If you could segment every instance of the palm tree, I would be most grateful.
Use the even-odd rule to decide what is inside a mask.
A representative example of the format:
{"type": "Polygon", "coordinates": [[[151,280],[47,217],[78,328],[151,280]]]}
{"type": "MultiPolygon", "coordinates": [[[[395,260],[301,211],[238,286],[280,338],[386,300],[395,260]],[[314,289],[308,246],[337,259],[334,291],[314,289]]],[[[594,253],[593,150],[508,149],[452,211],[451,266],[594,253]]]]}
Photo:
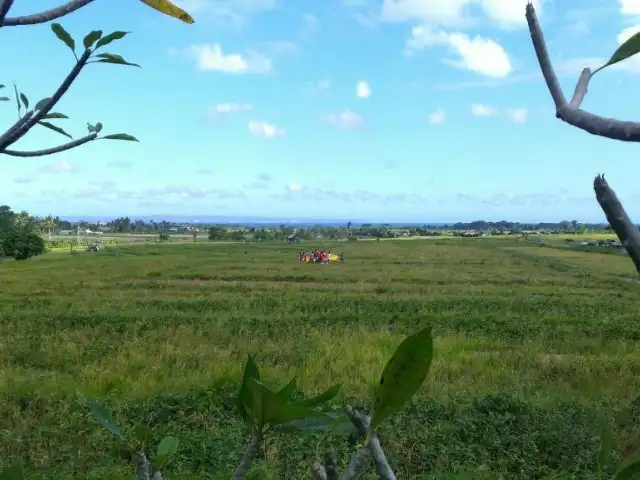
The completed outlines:
{"type": "Polygon", "coordinates": [[[42,228],[45,229],[48,233],[48,240],[51,241],[52,236],[52,232],[56,225],[54,220],[51,215],[48,215],[41,223],[42,228]]]}

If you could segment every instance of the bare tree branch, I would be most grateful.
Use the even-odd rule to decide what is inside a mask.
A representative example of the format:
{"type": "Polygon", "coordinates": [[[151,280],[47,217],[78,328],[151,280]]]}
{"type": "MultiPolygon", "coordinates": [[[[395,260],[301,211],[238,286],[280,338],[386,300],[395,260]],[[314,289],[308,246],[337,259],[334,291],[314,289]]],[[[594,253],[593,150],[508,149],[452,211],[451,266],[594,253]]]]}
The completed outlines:
{"type": "Polygon", "coordinates": [[[532,41],[542,73],[556,108],[556,117],[573,126],[596,136],[629,142],[640,142],[640,123],[628,121],[622,121],[593,114],[579,108],[587,93],[589,83],[594,73],[588,68],[584,69],[576,86],[573,98],[569,104],[563,93],[552,65],[541,28],[533,5],[529,2],[526,7],[526,17],[532,41]]]}
{"type": "Polygon", "coordinates": [[[62,152],[68,150],[72,149],[94,140],[98,137],[96,133],[93,133],[86,136],[56,147],[34,151],[27,151],[5,150],[0,153],[1,154],[17,157],[24,157],[22,158],[44,156],[62,152]]]}
{"type": "Polygon", "coordinates": [[[71,85],[76,79],[90,57],[91,52],[88,48],[79,59],[73,68],[48,102],[39,110],[33,113],[31,117],[25,121],[24,118],[19,120],[18,122],[0,137],[0,153],[24,136],[28,131],[46,116],[68,90],[71,85]]]}
{"type": "Polygon", "coordinates": [[[261,441],[261,438],[259,434],[254,433],[245,451],[245,455],[236,469],[233,476],[233,480],[243,480],[247,474],[251,469],[254,460],[257,456],[261,441]]]}
{"type": "MultiPolygon", "coordinates": [[[[0,16],[0,26],[19,26],[45,23],[67,15],[86,6],[96,0],[71,0],[63,5],[39,13],[16,17],[5,18],[4,16],[0,16]]],[[[10,5],[14,0],[8,0],[10,5]]]]}
{"type": "Polygon", "coordinates": [[[603,175],[598,175],[594,181],[594,188],[597,200],[605,214],[609,223],[626,249],[632,259],[637,270],[640,272],[640,230],[633,224],[614,191],[609,186],[603,175]]]}
{"type": "Polygon", "coordinates": [[[0,5],[0,27],[2,26],[8,12],[12,6],[14,1],[15,0],[1,0],[0,5]]]}
{"type": "MultiPolygon", "coordinates": [[[[381,446],[376,432],[371,432],[369,436],[369,441],[366,446],[372,458],[380,480],[396,480],[396,476],[389,465],[381,446]]],[[[348,417],[361,434],[366,435],[369,429],[370,421],[369,417],[361,414],[351,407],[346,405],[345,410],[348,417]]]]}

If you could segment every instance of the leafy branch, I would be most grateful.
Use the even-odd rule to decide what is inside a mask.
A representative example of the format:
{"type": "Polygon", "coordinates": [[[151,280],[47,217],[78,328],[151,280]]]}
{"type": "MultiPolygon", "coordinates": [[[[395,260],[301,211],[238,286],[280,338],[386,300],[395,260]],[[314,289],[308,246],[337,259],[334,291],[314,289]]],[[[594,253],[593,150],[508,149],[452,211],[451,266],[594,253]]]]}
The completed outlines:
{"type": "MultiPolygon", "coordinates": [[[[52,23],[51,28],[56,37],[70,49],[76,58],[76,63],[70,72],[52,96],[41,100],[31,110],[27,96],[15,89],[19,118],[9,129],[0,136],[0,152],[10,156],[27,157],[34,157],[53,154],[71,149],[97,139],[104,139],[137,141],[136,137],[126,134],[116,134],[97,137],[103,125],[99,123],[95,126],[89,125],[89,134],[77,140],[52,148],[28,152],[7,149],[26,135],[34,126],[39,125],[63,135],[72,138],[67,132],[57,126],[45,121],[49,119],[65,119],[66,115],[50,112],[65,94],[87,64],[91,58],[101,58],[97,62],[127,65],[136,65],[126,61],[121,56],[113,54],[96,54],[97,50],[117,40],[124,38],[129,32],[119,31],[113,32],[103,37],[101,31],[93,31],[86,35],[83,40],[84,52],[78,57],[76,53],[76,43],[70,34],[58,23],[52,23]],[[25,110],[24,116],[20,113],[22,105],[25,110]]],[[[1,97],[7,101],[9,97],[1,97]]]]}
{"type": "MultiPolygon", "coordinates": [[[[125,37],[130,32],[116,31],[104,36],[102,31],[98,30],[91,31],[84,37],[82,42],[84,49],[80,55],[76,51],[76,43],[72,36],[58,23],[52,23],[51,28],[56,37],[72,51],[76,62],[72,69],[52,96],[41,100],[32,108],[26,95],[14,85],[18,114],[18,120],[0,135],[0,154],[18,157],[35,157],[49,155],[69,150],[98,139],[132,141],[138,141],[134,136],[124,133],[97,136],[102,129],[102,123],[88,126],[88,135],[75,140],[63,129],[45,120],[67,118],[61,114],[52,114],[51,111],[66,93],[86,65],[93,63],[105,63],[139,67],[140,65],[126,61],[121,55],[110,53],[96,53],[97,50],[125,37]],[[34,151],[22,151],[9,149],[9,147],[20,140],[36,125],[41,126],[72,139],[72,141],[55,147],[34,151]]],[[[30,25],[49,22],[65,16],[90,4],[96,0],[71,0],[60,6],[38,13],[16,17],[6,17],[14,4],[14,0],[0,0],[0,27],[30,25]]],[[[167,0],[139,0],[144,4],[158,11],[187,23],[194,23],[193,17],[167,0]]],[[[8,101],[9,97],[0,95],[0,102],[8,101]]],[[[5,87],[1,84],[0,89],[5,87]]]]}

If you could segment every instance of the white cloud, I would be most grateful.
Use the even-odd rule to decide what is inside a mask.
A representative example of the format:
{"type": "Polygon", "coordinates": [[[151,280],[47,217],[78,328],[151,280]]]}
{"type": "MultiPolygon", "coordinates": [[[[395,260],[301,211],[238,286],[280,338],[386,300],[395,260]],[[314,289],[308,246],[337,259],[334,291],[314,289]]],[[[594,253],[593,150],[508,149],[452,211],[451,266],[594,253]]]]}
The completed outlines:
{"type": "Polygon", "coordinates": [[[446,118],[446,113],[444,109],[440,108],[439,109],[435,111],[429,115],[427,120],[429,124],[434,125],[439,125],[444,123],[446,118]]]}
{"type": "Polygon", "coordinates": [[[247,21],[250,16],[259,13],[274,9],[277,5],[277,0],[235,0],[231,1],[227,0],[176,0],[176,4],[187,11],[192,14],[198,13],[198,19],[202,19],[205,14],[224,21],[224,26],[230,25],[237,27],[242,27],[247,21]]]}
{"type": "Polygon", "coordinates": [[[319,22],[316,16],[310,13],[302,14],[302,21],[303,25],[301,29],[299,30],[298,34],[304,37],[309,37],[315,34],[318,30],[319,22]]]}
{"type": "Polygon", "coordinates": [[[110,161],[107,163],[107,167],[117,169],[129,169],[133,166],[131,161],[121,160],[113,160],[115,161],[110,161]]]}
{"type": "Polygon", "coordinates": [[[206,116],[208,119],[215,120],[219,119],[222,117],[231,115],[237,113],[250,111],[254,108],[251,104],[243,103],[223,103],[212,107],[208,107],[206,111],[206,116]]]}
{"type": "Polygon", "coordinates": [[[452,66],[465,69],[494,78],[500,78],[508,76],[512,70],[511,62],[508,54],[500,44],[491,39],[484,38],[477,35],[473,38],[463,33],[448,33],[426,24],[412,28],[411,36],[406,43],[406,53],[421,50],[429,46],[446,46],[460,57],[458,60],[446,60],[445,62],[452,66]]]}
{"type": "Polygon", "coordinates": [[[356,96],[360,98],[369,98],[372,92],[370,87],[368,83],[365,81],[359,81],[356,85],[356,96]]]}
{"type": "Polygon", "coordinates": [[[261,121],[250,121],[248,124],[248,129],[254,136],[264,138],[274,138],[286,135],[286,130],[282,128],[276,126],[276,125],[261,121]]]}
{"type": "Polygon", "coordinates": [[[499,111],[494,107],[482,104],[471,104],[471,111],[473,115],[483,117],[487,117],[496,115],[499,111]]]}
{"type": "Polygon", "coordinates": [[[59,160],[50,165],[44,166],[39,169],[40,172],[45,173],[69,173],[77,171],[77,168],[66,161],[62,160],[59,160]]]}
{"type": "Polygon", "coordinates": [[[528,114],[527,109],[523,108],[513,108],[507,110],[506,113],[513,123],[520,124],[525,123],[528,118],[528,114]]]}
{"type": "Polygon", "coordinates": [[[325,79],[321,80],[316,83],[316,87],[318,91],[323,91],[327,90],[331,88],[331,81],[328,79],[325,79]]]}
{"type": "Polygon", "coordinates": [[[290,184],[287,186],[287,190],[291,192],[299,192],[303,190],[304,188],[302,185],[293,183],[294,184],[290,184]]]}
{"type": "MultiPolygon", "coordinates": [[[[478,5],[488,19],[502,28],[509,29],[516,27],[522,27],[526,25],[525,12],[525,7],[528,0],[451,0],[444,1],[439,0],[383,0],[380,16],[382,21],[393,22],[412,21],[416,20],[431,24],[457,28],[465,27],[477,24],[481,20],[476,13],[478,5]]],[[[541,0],[533,0],[538,16],[542,15],[541,0]]]]}
{"type": "Polygon", "coordinates": [[[624,15],[640,15],[640,0],[620,0],[620,12],[624,15]]]}
{"type": "Polygon", "coordinates": [[[237,53],[225,54],[222,49],[221,44],[209,44],[193,45],[187,48],[186,54],[196,60],[198,70],[205,71],[217,71],[232,74],[262,74],[270,72],[273,68],[272,61],[263,54],[253,51],[243,55],[237,53]]]}
{"type": "Polygon", "coordinates": [[[321,116],[322,121],[341,129],[346,130],[356,130],[362,128],[364,125],[364,121],[361,116],[356,113],[349,110],[344,110],[339,113],[328,113],[321,116]]]}

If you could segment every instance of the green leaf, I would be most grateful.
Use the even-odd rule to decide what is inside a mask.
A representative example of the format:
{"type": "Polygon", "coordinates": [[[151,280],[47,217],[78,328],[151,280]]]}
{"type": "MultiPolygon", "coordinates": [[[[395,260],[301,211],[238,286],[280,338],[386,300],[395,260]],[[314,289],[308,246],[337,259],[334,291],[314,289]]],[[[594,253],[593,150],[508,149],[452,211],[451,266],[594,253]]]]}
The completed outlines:
{"type": "Polygon", "coordinates": [[[285,387],[278,392],[278,394],[283,402],[288,402],[291,398],[292,396],[295,392],[297,387],[296,378],[293,378],[285,387]]]}
{"type": "Polygon", "coordinates": [[[594,74],[603,69],[610,66],[627,59],[631,57],[640,52],[640,31],[631,37],[619,46],[609,60],[609,61],[602,66],[596,69],[593,73],[594,74]]]}
{"type": "Polygon", "coordinates": [[[11,466],[0,473],[0,480],[24,480],[24,472],[23,465],[21,460],[16,460],[11,466]]]}
{"type": "Polygon", "coordinates": [[[299,419],[284,423],[278,427],[279,429],[287,432],[297,430],[320,430],[324,431],[329,430],[342,434],[350,434],[359,432],[353,423],[343,414],[332,412],[324,412],[324,416],[320,417],[310,417],[299,419]]]}
{"type": "MultiPolygon", "coordinates": [[[[118,133],[120,134],[113,134],[100,137],[100,139],[109,139],[116,140],[131,141],[138,142],[137,138],[128,134],[122,133],[118,133]]],[[[96,127],[94,128],[97,128],[97,124],[96,127]]]]}
{"type": "Polygon", "coordinates": [[[103,124],[99,122],[95,125],[95,132],[98,133],[103,129],[103,124]]]}
{"type": "Polygon", "coordinates": [[[327,417],[325,413],[310,407],[291,404],[273,405],[274,410],[264,422],[276,426],[285,423],[308,418],[318,418],[327,417]]]}
{"type": "Polygon", "coordinates": [[[614,476],[613,480],[635,480],[640,473],[640,457],[637,456],[625,463],[614,476]]]}
{"type": "Polygon", "coordinates": [[[5,85],[0,84],[0,89],[5,88],[5,85]]]}
{"type": "Polygon", "coordinates": [[[260,380],[259,370],[252,357],[249,355],[245,364],[242,381],[236,400],[236,405],[244,421],[248,420],[249,414],[246,408],[246,405],[250,405],[251,399],[251,392],[249,391],[247,383],[250,378],[260,380]]]}
{"type": "Polygon", "coordinates": [[[48,122],[40,121],[38,124],[49,129],[65,136],[71,139],[73,138],[73,137],[61,128],[48,122]]]}
{"type": "Polygon", "coordinates": [[[336,384],[323,393],[314,397],[294,402],[294,404],[304,406],[312,407],[329,401],[336,397],[340,391],[341,387],[341,384],[336,384]]]}
{"type": "Polygon", "coordinates": [[[45,106],[45,105],[51,101],[51,97],[46,97],[48,98],[44,98],[37,102],[37,103],[34,108],[36,110],[42,110],[45,106]]]}
{"type": "Polygon", "coordinates": [[[252,377],[247,379],[247,385],[248,397],[247,401],[244,405],[248,420],[249,420],[252,427],[252,431],[257,432],[261,432],[263,428],[264,424],[262,389],[258,380],[252,377]]]}
{"type": "Polygon", "coordinates": [[[10,99],[9,97],[3,96],[5,97],[0,97],[0,101],[9,101],[10,99]]]}
{"type": "Polygon", "coordinates": [[[29,101],[25,94],[24,93],[20,93],[20,98],[26,110],[29,106],[29,101]]]}
{"type": "Polygon", "coordinates": [[[58,23],[52,23],[51,28],[56,37],[63,42],[75,53],[75,41],[67,31],[58,23]]]}
{"type": "Polygon", "coordinates": [[[250,413],[257,429],[260,430],[269,423],[270,419],[276,416],[283,404],[279,396],[259,381],[253,378],[249,378],[247,385],[252,395],[252,408],[250,413]]]}
{"type": "Polygon", "coordinates": [[[138,442],[143,446],[148,446],[153,436],[153,432],[151,428],[147,426],[140,424],[135,424],[135,437],[138,442]]]}
{"type": "Polygon", "coordinates": [[[611,432],[607,424],[605,419],[601,419],[601,430],[600,447],[597,459],[598,480],[605,480],[605,470],[612,448],[612,439],[611,432]]]}
{"type": "Polygon", "coordinates": [[[93,416],[100,425],[115,436],[122,440],[126,440],[122,432],[112,419],[109,411],[100,403],[94,398],[88,400],[86,405],[92,412],[93,416]]]}
{"type": "Polygon", "coordinates": [[[419,389],[427,375],[433,356],[433,343],[430,326],[404,339],[394,353],[384,369],[374,397],[373,409],[370,430],[375,431],[382,421],[398,411],[415,393],[419,389]]]}
{"type": "Polygon", "coordinates": [[[68,119],[69,117],[63,114],[52,112],[54,113],[49,113],[44,116],[43,118],[46,119],[68,119]]]}
{"type": "Polygon", "coordinates": [[[156,453],[158,465],[157,470],[166,462],[166,460],[176,453],[179,445],[179,439],[175,437],[171,436],[166,436],[160,443],[157,448],[157,452],[156,453]]]}
{"type": "Polygon", "coordinates": [[[85,49],[88,49],[92,47],[94,43],[102,37],[102,31],[100,30],[94,30],[89,33],[84,37],[83,42],[85,49]]]}
{"type": "Polygon", "coordinates": [[[114,31],[99,40],[96,45],[96,49],[105,46],[110,43],[116,40],[122,39],[125,36],[131,32],[119,31],[114,31]]]}
{"type": "Polygon", "coordinates": [[[97,58],[100,58],[99,63],[106,63],[126,65],[140,67],[140,65],[128,62],[122,56],[115,54],[106,53],[102,54],[96,55],[97,58]]]}

